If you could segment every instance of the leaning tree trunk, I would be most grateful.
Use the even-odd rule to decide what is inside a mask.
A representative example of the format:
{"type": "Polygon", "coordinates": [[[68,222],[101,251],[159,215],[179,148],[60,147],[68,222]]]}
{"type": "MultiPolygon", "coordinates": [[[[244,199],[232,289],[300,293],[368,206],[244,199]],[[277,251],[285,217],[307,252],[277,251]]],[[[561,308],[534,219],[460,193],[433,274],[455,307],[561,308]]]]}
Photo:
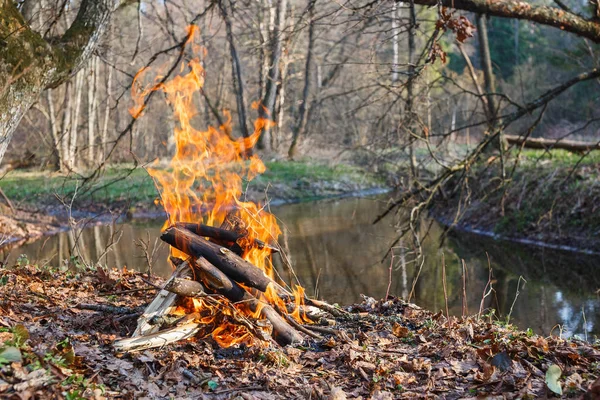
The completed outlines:
{"type": "Polygon", "coordinates": [[[63,36],[51,42],[46,41],[40,34],[32,30],[21,14],[12,0],[0,0],[0,13],[2,20],[0,27],[0,35],[3,39],[0,49],[0,118],[0,163],[19,123],[27,111],[40,97],[43,90],[50,87],[55,87],[77,72],[90,57],[120,0],[83,0],[75,20],[63,36]]]}

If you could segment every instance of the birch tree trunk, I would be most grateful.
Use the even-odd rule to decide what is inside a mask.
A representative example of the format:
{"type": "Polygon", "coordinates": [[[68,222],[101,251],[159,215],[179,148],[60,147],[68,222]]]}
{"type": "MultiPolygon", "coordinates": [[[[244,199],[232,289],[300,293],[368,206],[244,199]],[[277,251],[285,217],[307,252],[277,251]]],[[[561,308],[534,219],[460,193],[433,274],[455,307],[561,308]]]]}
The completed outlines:
{"type": "Polygon", "coordinates": [[[416,178],[418,173],[417,168],[417,164],[415,150],[415,141],[413,137],[415,124],[414,98],[415,74],[416,65],[415,67],[416,46],[415,42],[416,30],[416,16],[414,0],[410,0],[409,7],[409,11],[410,18],[408,34],[408,73],[406,110],[405,111],[408,124],[408,129],[409,135],[408,139],[409,145],[409,152],[411,173],[413,178],[416,178]]]}
{"type": "Polygon", "coordinates": [[[54,152],[56,159],[56,163],[55,167],[59,171],[63,162],[61,143],[61,135],[60,130],[57,124],[57,120],[56,115],[54,104],[53,89],[46,89],[46,100],[48,104],[48,117],[53,143],[54,148],[54,152]]]}
{"type": "Polygon", "coordinates": [[[94,165],[96,149],[95,146],[96,134],[95,129],[96,125],[97,105],[98,70],[98,60],[95,56],[89,63],[87,70],[87,85],[88,89],[87,96],[87,146],[87,162],[88,166],[94,165]]]}
{"type": "Polygon", "coordinates": [[[79,124],[84,82],[84,74],[81,70],[76,76],[75,80],[74,95],[75,96],[72,102],[71,102],[73,109],[70,113],[72,118],[70,125],[68,143],[68,150],[69,170],[74,171],[77,167],[77,163],[76,156],[79,132],[79,124]]]}
{"type": "Polygon", "coordinates": [[[303,94],[302,101],[293,131],[292,141],[288,151],[288,157],[293,160],[296,155],[297,151],[297,146],[299,137],[304,136],[308,119],[308,109],[313,78],[313,53],[315,38],[314,11],[316,0],[312,0],[309,6],[309,20],[308,41],[305,68],[303,94]]]}
{"type": "MultiPolygon", "coordinates": [[[[277,0],[276,18],[273,31],[270,40],[271,54],[269,64],[269,71],[265,86],[265,93],[262,102],[262,107],[259,108],[259,117],[267,119],[272,119],[274,115],[274,110],[276,102],[277,88],[280,77],[280,62],[282,50],[283,32],[285,27],[287,6],[287,0],[277,0]]],[[[271,142],[270,138],[271,132],[267,127],[263,132],[258,142],[258,147],[262,149],[269,149],[271,142]]]]}
{"type": "MultiPolygon", "coordinates": [[[[227,39],[228,40],[232,65],[232,77],[234,89],[236,97],[239,125],[242,136],[246,138],[250,136],[247,123],[247,115],[244,94],[244,88],[241,71],[241,64],[235,44],[232,25],[231,14],[231,9],[223,3],[228,0],[219,0],[219,6],[222,17],[225,23],[227,39]]],[[[246,156],[252,155],[252,148],[247,148],[245,152],[246,156]]]]}
{"type": "Polygon", "coordinates": [[[392,50],[393,54],[392,67],[392,72],[391,81],[393,85],[398,79],[399,50],[399,41],[400,31],[398,21],[399,12],[397,10],[397,3],[393,1],[392,6],[391,14],[392,24],[392,50]]]}
{"type": "Polygon", "coordinates": [[[62,163],[59,166],[59,170],[63,172],[72,170],[72,161],[70,157],[69,147],[71,132],[71,123],[73,119],[71,114],[73,110],[73,102],[74,98],[73,93],[73,88],[74,84],[72,81],[68,81],[65,85],[65,89],[63,107],[63,111],[60,140],[60,151],[62,163]]]}
{"type": "MultiPolygon", "coordinates": [[[[112,83],[114,70],[112,66],[107,65],[105,69],[108,69],[106,80],[106,95],[104,111],[104,119],[101,133],[100,137],[101,141],[101,149],[102,159],[106,158],[107,150],[108,130],[109,118],[110,120],[112,93],[112,83]]],[[[112,32],[109,32],[109,39],[112,35],[112,32]]]]}

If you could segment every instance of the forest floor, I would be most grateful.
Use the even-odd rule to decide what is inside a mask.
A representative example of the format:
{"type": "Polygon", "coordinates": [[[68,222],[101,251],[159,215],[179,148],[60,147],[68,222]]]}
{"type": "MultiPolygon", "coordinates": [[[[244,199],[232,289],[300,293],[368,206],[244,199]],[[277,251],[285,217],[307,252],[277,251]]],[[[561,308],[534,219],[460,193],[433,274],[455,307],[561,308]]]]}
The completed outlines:
{"type": "MultiPolygon", "coordinates": [[[[128,165],[109,166],[100,176],[85,184],[82,176],[71,175],[67,176],[55,173],[35,171],[11,171],[0,179],[0,187],[6,198],[0,197],[0,246],[3,234],[5,240],[30,239],[54,232],[67,226],[69,217],[77,218],[92,217],[98,222],[111,222],[116,218],[147,218],[162,216],[163,208],[156,203],[158,193],[151,178],[145,170],[128,165]]],[[[268,200],[271,204],[304,201],[347,195],[385,186],[385,182],[376,175],[346,164],[334,165],[311,161],[274,161],[266,163],[267,171],[244,186],[245,190],[244,198],[264,203],[268,200]]]]}
{"type": "Polygon", "coordinates": [[[379,301],[366,297],[363,303],[345,307],[353,317],[335,321],[338,335],[318,341],[309,338],[302,346],[274,347],[257,346],[222,349],[210,338],[197,338],[140,353],[116,354],[111,345],[116,339],[130,335],[140,312],[157,292],[147,283],[160,284],[159,278],[129,271],[79,270],[56,270],[24,264],[9,268],[0,268],[0,398],[79,399],[85,398],[166,399],[316,399],[477,398],[557,398],[561,396],[594,400],[600,393],[600,344],[556,337],[543,337],[517,330],[486,315],[447,319],[442,312],[435,314],[395,298],[379,301]]]}
{"type": "Polygon", "coordinates": [[[482,163],[472,169],[466,185],[458,185],[454,180],[446,185],[448,198],[444,200],[438,197],[432,209],[434,217],[449,225],[456,221],[457,228],[514,240],[594,252],[600,252],[600,170],[600,152],[591,152],[586,157],[561,150],[524,150],[518,158],[518,167],[513,171],[513,164],[517,158],[514,152],[509,156],[506,169],[507,179],[502,183],[498,162],[492,164],[482,163]]]}

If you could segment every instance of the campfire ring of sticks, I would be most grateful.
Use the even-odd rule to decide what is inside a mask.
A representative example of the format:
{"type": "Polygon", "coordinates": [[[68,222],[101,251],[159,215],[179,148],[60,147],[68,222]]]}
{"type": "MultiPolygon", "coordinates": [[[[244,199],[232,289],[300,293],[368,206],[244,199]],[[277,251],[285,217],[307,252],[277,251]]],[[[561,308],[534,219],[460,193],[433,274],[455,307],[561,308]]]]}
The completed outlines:
{"type": "Polygon", "coordinates": [[[229,326],[236,326],[245,332],[237,340],[217,341],[220,345],[226,346],[241,342],[243,338],[251,340],[257,339],[266,344],[273,343],[283,346],[303,343],[306,336],[319,340],[323,339],[322,334],[337,334],[336,330],[329,327],[335,325],[335,318],[346,315],[343,310],[322,301],[311,299],[302,294],[300,298],[268,276],[259,268],[241,257],[244,251],[250,246],[269,249],[272,253],[279,252],[279,248],[258,240],[248,240],[244,232],[243,222],[229,214],[220,228],[194,223],[176,223],[162,232],[161,239],[173,247],[189,256],[186,260],[171,257],[171,261],[176,267],[171,276],[137,321],[137,327],[131,338],[116,341],[113,345],[118,352],[138,351],[165,345],[202,334],[216,338],[216,330],[224,328],[214,313],[227,314],[229,326]],[[193,299],[200,299],[207,306],[190,312],[185,315],[171,315],[177,308],[193,299]],[[275,301],[266,300],[265,292],[275,290],[275,301]],[[202,315],[203,308],[212,312],[210,319],[202,315]],[[244,304],[247,312],[241,313],[236,305],[244,304]],[[293,317],[292,312],[302,313],[302,318],[293,317]]]}

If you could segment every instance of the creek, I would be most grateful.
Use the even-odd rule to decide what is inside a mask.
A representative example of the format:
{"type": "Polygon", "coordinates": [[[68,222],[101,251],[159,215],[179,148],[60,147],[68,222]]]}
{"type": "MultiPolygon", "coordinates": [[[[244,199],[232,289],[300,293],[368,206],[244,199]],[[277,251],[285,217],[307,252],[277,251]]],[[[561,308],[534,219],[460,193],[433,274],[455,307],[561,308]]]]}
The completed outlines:
{"type": "MultiPolygon", "coordinates": [[[[414,246],[410,236],[406,236],[394,247],[394,257],[382,259],[396,238],[396,228],[391,218],[374,225],[372,221],[385,206],[385,198],[351,198],[276,206],[271,211],[278,217],[283,233],[279,242],[286,248],[297,276],[309,295],[344,305],[361,301],[361,293],[379,299],[386,295],[392,265],[390,294],[408,298],[417,275],[412,302],[435,312],[446,309],[442,275],[442,254],[446,263],[447,298],[450,314],[457,315],[478,313],[491,266],[493,275],[491,282],[493,290],[484,300],[485,315],[492,309],[498,310],[492,320],[504,322],[512,307],[511,322],[522,329],[532,328],[535,333],[573,335],[591,340],[600,334],[600,270],[595,256],[524,245],[463,232],[450,232],[444,236],[444,227],[433,220],[423,218],[416,230],[423,239],[421,243],[423,262],[414,262],[414,246]]],[[[168,248],[157,239],[164,220],[145,220],[116,225],[94,226],[83,229],[78,235],[72,231],[59,233],[18,247],[0,249],[0,260],[4,259],[8,265],[14,265],[23,253],[34,264],[55,266],[62,260],[78,255],[84,260],[94,260],[111,267],[120,266],[143,271],[148,271],[147,257],[139,244],[141,240],[149,244],[149,255],[154,251],[152,272],[164,277],[170,276],[171,268],[167,262],[168,248]]],[[[274,263],[284,279],[289,282],[291,277],[276,255],[274,263]]]]}

